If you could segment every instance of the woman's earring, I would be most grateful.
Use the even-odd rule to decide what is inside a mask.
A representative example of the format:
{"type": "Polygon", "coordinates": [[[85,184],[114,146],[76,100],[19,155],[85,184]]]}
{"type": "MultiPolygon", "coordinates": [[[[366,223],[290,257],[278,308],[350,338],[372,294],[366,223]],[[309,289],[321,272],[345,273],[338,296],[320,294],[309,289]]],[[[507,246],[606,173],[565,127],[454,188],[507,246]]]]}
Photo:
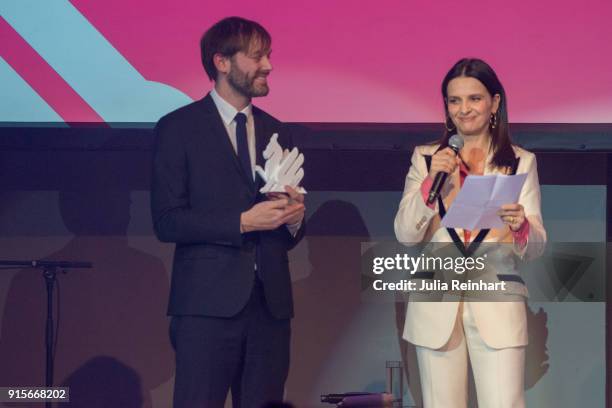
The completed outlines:
{"type": "Polygon", "coordinates": [[[452,132],[455,128],[454,123],[453,125],[451,120],[451,125],[449,128],[448,123],[448,121],[449,117],[447,116],[444,123],[445,127],[448,132],[452,132]]]}
{"type": "Polygon", "coordinates": [[[494,115],[492,112],[490,119],[490,125],[492,129],[495,129],[497,125],[497,111],[494,115]]]}

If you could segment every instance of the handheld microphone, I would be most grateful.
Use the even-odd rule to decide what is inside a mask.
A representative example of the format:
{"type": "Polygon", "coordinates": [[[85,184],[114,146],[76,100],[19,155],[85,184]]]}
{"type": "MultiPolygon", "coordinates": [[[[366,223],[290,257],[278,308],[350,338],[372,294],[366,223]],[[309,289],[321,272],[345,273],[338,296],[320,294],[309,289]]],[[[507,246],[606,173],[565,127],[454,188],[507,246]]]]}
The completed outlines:
{"type": "MultiPolygon", "coordinates": [[[[429,205],[435,202],[439,196],[442,188],[446,180],[448,173],[442,172],[438,172],[431,187],[428,197],[427,202],[428,206],[429,205]]],[[[464,141],[462,137],[456,134],[451,136],[448,142],[448,145],[457,155],[461,149],[464,145],[464,141]]]]}
{"type": "Polygon", "coordinates": [[[382,408],[394,406],[394,399],[393,395],[386,393],[353,392],[352,392],[348,392],[350,393],[321,395],[321,402],[337,404],[337,407],[356,408],[382,408]]]}
{"type": "Polygon", "coordinates": [[[336,404],[341,403],[344,399],[348,397],[365,396],[373,395],[373,393],[365,392],[349,392],[347,393],[337,393],[327,394],[321,395],[321,402],[336,404]]]}

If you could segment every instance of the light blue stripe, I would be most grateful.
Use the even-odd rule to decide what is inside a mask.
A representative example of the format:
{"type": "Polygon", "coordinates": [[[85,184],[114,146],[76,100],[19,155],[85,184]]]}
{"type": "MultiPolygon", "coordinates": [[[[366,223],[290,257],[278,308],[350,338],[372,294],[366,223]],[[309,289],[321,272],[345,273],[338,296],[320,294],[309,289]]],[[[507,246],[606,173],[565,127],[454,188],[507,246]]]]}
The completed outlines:
{"type": "Polygon", "coordinates": [[[190,102],[190,98],[181,92],[167,85],[147,80],[97,31],[71,3],[66,0],[40,1],[35,0],[5,0],[0,3],[0,14],[59,74],[106,122],[153,122],[167,112],[190,102]]]}
{"type": "Polygon", "coordinates": [[[0,84],[2,84],[2,97],[0,97],[0,122],[63,122],[63,120],[40,96],[29,84],[25,82],[13,68],[0,56],[0,84]]]}

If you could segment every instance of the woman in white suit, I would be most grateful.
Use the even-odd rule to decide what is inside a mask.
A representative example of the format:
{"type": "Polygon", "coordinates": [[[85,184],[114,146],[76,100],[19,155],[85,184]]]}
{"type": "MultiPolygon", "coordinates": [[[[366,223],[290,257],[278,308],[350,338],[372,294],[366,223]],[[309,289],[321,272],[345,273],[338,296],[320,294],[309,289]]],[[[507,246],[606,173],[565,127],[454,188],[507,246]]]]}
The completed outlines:
{"type": "Polygon", "coordinates": [[[397,240],[407,245],[445,242],[454,244],[462,253],[475,255],[471,251],[483,241],[482,247],[496,245],[495,255],[489,257],[485,265],[489,281],[504,281],[520,301],[498,302],[459,301],[449,302],[419,302],[409,299],[403,338],[416,346],[425,408],[462,408],[468,406],[467,381],[468,357],[473,369],[479,408],[524,408],[524,364],[527,329],[525,302],[527,291],[515,265],[516,258],[532,258],[541,254],[547,239],[541,218],[540,192],[535,155],[511,143],[508,131],[507,102],[503,87],[491,67],[480,59],[462,59],[454,65],[443,80],[442,91],[446,115],[445,124],[447,131],[437,144],[419,146],[415,148],[394,225],[397,240]],[[505,228],[476,231],[443,228],[439,222],[469,174],[479,175],[496,173],[507,174],[528,173],[518,202],[503,205],[498,212],[505,228]],[[437,202],[427,205],[427,196],[434,179],[439,172],[449,173],[437,202]],[[452,134],[459,134],[465,140],[458,156],[447,145],[452,134]]]}

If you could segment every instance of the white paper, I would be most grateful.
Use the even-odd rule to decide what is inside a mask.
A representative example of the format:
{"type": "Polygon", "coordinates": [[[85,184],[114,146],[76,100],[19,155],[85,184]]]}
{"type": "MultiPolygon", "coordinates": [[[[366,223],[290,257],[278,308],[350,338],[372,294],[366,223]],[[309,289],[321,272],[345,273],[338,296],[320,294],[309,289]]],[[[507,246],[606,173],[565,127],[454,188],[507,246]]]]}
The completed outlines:
{"type": "Polygon", "coordinates": [[[494,228],[501,228],[505,225],[497,214],[502,205],[517,203],[527,175],[527,173],[515,175],[491,175],[477,176],[471,175],[467,176],[462,187],[441,222],[444,227],[451,228],[460,228],[472,230],[494,228]]]}

